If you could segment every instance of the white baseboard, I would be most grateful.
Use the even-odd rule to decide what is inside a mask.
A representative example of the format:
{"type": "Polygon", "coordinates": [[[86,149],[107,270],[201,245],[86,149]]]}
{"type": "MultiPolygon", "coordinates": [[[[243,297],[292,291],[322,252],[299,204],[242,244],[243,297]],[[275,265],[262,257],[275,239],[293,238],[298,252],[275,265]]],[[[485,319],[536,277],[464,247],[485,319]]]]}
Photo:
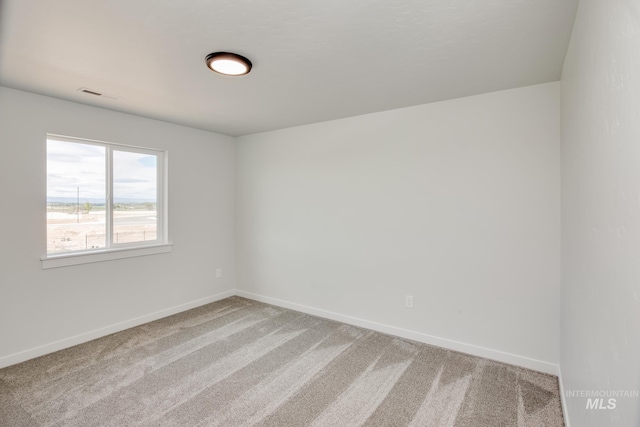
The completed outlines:
{"type": "MultiPolygon", "coordinates": [[[[559,375],[559,369],[558,365],[526,357],[430,335],[410,330],[395,327],[358,318],[274,298],[239,290],[232,290],[176,306],[67,338],[0,358],[0,368],[5,367],[89,341],[130,328],[236,295],[258,301],[345,323],[412,340],[514,365],[554,375],[559,375]]],[[[569,426],[562,386],[562,376],[559,377],[561,396],[567,427],[569,426]]]]}
{"type": "Polygon", "coordinates": [[[564,419],[565,427],[570,427],[570,423],[568,410],[565,391],[562,374],[560,366],[558,368],[558,377],[560,396],[561,403],[563,414],[564,419]]]}
{"type": "Polygon", "coordinates": [[[468,354],[498,361],[557,376],[559,372],[558,365],[551,363],[470,344],[460,342],[387,325],[316,308],[269,297],[240,290],[236,290],[236,295],[250,299],[274,305],[341,322],[412,340],[468,354]]]}
{"type": "Polygon", "coordinates": [[[159,319],[191,309],[236,295],[235,289],[204,298],[175,306],[101,328],[67,338],[27,350],[6,356],[0,358],[0,368],[5,367],[60,350],[90,341],[104,336],[159,319]]]}

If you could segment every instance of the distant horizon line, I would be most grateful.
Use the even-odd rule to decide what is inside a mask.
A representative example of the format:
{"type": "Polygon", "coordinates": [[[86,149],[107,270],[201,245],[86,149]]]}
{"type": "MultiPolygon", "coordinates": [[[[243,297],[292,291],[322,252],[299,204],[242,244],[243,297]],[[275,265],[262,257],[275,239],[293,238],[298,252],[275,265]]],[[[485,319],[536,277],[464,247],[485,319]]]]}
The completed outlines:
{"type": "MultiPolygon", "coordinates": [[[[52,203],[78,204],[78,197],[47,197],[47,204],[52,203]]],[[[154,199],[136,198],[117,198],[119,199],[114,199],[114,203],[154,203],[158,202],[154,199]]],[[[81,198],[79,199],[80,205],[88,202],[92,204],[106,204],[106,199],[100,198],[81,198]]]]}

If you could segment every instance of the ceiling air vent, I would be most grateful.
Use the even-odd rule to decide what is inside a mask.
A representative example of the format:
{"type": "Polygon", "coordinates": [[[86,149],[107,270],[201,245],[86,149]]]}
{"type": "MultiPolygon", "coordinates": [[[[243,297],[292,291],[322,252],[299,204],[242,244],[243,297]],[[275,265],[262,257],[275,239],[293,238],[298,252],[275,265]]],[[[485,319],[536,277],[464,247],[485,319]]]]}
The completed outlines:
{"type": "Polygon", "coordinates": [[[81,92],[97,96],[101,96],[104,94],[85,88],[80,88],[79,91],[81,91],[81,92]]]}
{"type": "Polygon", "coordinates": [[[78,89],[79,92],[98,97],[111,99],[112,100],[118,100],[119,98],[115,96],[109,95],[99,91],[84,87],[82,87],[78,89]]]}

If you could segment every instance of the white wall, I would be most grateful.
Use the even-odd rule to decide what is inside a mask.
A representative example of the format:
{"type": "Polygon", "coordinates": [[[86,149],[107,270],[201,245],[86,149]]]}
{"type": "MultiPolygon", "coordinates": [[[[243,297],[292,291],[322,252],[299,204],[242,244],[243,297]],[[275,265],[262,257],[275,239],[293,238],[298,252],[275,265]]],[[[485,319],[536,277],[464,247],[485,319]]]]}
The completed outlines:
{"type": "Polygon", "coordinates": [[[0,367],[190,306],[224,294],[232,294],[235,286],[234,211],[234,176],[235,150],[233,138],[170,124],[0,87],[0,190],[2,207],[0,216],[0,367]],[[172,253],[47,270],[42,270],[40,258],[46,251],[46,148],[45,133],[52,133],[169,150],[169,217],[170,239],[174,244],[172,253]],[[222,279],[215,279],[214,267],[223,267],[222,279]]]}
{"type": "MultiPolygon", "coordinates": [[[[640,391],[640,6],[636,0],[581,0],[562,78],[562,238],[563,246],[561,355],[560,364],[565,393],[581,390],[610,392],[614,390],[640,391]]],[[[640,426],[640,399],[618,398],[615,410],[586,409],[586,397],[566,397],[565,401],[570,422],[572,426],[640,426]]]]}
{"type": "Polygon", "coordinates": [[[560,235],[560,83],[546,84],[253,135],[237,138],[237,282],[240,293],[342,319],[346,316],[379,324],[384,330],[550,372],[557,372],[559,325],[560,235]],[[404,294],[414,295],[415,309],[404,308],[404,294]]]}

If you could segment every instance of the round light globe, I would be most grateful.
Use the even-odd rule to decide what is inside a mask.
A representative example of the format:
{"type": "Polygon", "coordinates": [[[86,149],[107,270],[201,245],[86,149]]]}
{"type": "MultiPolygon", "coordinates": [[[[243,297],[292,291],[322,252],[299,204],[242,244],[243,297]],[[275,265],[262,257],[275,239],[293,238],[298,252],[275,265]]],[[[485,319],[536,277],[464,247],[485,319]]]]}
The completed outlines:
{"type": "Polygon", "coordinates": [[[236,76],[244,75],[249,73],[252,67],[251,62],[246,58],[240,55],[226,52],[217,52],[209,54],[206,58],[206,65],[212,70],[223,75],[236,76]]]}

